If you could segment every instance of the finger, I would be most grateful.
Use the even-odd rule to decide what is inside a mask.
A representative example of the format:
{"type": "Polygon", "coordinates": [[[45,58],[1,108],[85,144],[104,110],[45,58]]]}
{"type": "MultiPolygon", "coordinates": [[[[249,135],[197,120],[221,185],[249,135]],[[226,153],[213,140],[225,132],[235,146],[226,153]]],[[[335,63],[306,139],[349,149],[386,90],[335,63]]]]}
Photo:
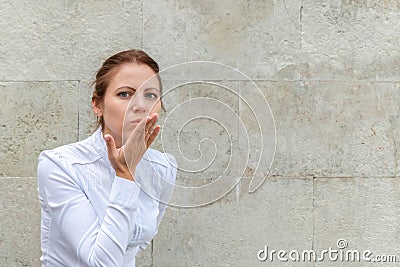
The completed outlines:
{"type": "Polygon", "coordinates": [[[154,128],[154,130],[149,136],[147,142],[147,147],[151,147],[150,146],[153,142],[157,136],[160,131],[161,127],[162,126],[158,125],[154,128]]]}
{"type": "Polygon", "coordinates": [[[148,135],[147,141],[146,144],[147,142],[147,147],[150,147],[153,142],[159,133],[161,128],[161,126],[157,125],[152,133],[148,135]]]}
{"type": "Polygon", "coordinates": [[[152,125],[151,125],[149,129],[146,130],[146,134],[151,135],[155,129],[156,125],[157,126],[156,122],[157,124],[157,120],[156,119],[152,125]]]}
{"type": "Polygon", "coordinates": [[[158,122],[158,115],[159,114],[155,113],[151,115],[151,119],[146,126],[146,130],[145,128],[146,134],[146,140],[148,140],[148,138],[154,130],[156,126],[157,120],[158,122]]]}
{"type": "Polygon", "coordinates": [[[156,123],[158,119],[158,115],[159,114],[155,113],[149,116],[151,117],[150,121],[146,124],[146,128],[145,131],[149,133],[151,133],[154,129],[154,128],[156,125],[156,123]]]}
{"type": "Polygon", "coordinates": [[[147,118],[142,119],[130,133],[127,139],[126,144],[130,144],[132,142],[136,142],[134,141],[137,137],[138,138],[140,139],[145,138],[145,133],[146,129],[145,129],[147,122],[149,119],[149,117],[145,117],[147,118]]]}
{"type": "Polygon", "coordinates": [[[150,114],[152,115],[147,116],[146,118],[141,120],[140,122],[135,128],[136,131],[147,132],[149,128],[153,125],[158,117],[158,115],[150,114]]]}
{"type": "Polygon", "coordinates": [[[147,137],[148,133],[152,133],[148,131],[148,129],[158,119],[158,114],[155,113],[143,119],[138,123],[134,129],[129,135],[129,136],[126,142],[126,145],[130,146],[129,144],[137,142],[134,140],[142,140],[146,143],[148,138],[147,137]]]}
{"type": "Polygon", "coordinates": [[[107,134],[103,136],[105,137],[104,138],[106,143],[108,156],[110,160],[111,161],[112,161],[116,160],[117,156],[117,151],[115,141],[113,137],[111,135],[107,134]]]}
{"type": "Polygon", "coordinates": [[[147,142],[150,136],[154,130],[156,126],[156,123],[158,119],[158,114],[152,114],[150,120],[146,126],[145,133],[145,141],[147,142]]]}

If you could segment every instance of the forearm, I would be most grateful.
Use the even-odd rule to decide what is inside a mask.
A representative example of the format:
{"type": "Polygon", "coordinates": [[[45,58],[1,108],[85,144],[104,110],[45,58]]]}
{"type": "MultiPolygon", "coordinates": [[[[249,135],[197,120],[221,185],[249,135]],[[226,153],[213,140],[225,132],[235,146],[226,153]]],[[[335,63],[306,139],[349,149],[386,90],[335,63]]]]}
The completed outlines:
{"type": "Polygon", "coordinates": [[[39,160],[38,172],[39,186],[39,193],[42,198],[42,207],[49,212],[51,229],[47,245],[55,255],[59,254],[58,261],[68,265],[77,260],[86,266],[120,266],[123,261],[124,255],[135,225],[140,189],[136,182],[119,177],[115,177],[112,186],[106,209],[102,218],[89,199],[79,183],[75,173],[65,164],[58,160],[48,158],[43,155],[39,160]],[[74,254],[73,258],[62,252],[67,250],[74,254]]]}
{"type": "Polygon", "coordinates": [[[79,243],[77,250],[80,259],[90,266],[120,266],[123,261],[126,249],[135,227],[135,220],[137,212],[137,199],[139,194],[138,185],[131,186],[133,182],[117,177],[116,176],[108,207],[102,224],[89,228],[83,236],[79,243]]]}

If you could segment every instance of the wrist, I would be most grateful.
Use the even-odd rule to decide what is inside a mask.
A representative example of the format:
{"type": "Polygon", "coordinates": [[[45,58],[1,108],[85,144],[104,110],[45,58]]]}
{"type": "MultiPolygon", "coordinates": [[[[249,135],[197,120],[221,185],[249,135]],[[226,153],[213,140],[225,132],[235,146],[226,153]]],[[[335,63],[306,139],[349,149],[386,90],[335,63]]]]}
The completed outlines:
{"type": "Polygon", "coordinates": [[[135,180],[132,174],[128,171],[116,171],[116,176],[126,179],[133,181],[135,181],[135,180]]]}

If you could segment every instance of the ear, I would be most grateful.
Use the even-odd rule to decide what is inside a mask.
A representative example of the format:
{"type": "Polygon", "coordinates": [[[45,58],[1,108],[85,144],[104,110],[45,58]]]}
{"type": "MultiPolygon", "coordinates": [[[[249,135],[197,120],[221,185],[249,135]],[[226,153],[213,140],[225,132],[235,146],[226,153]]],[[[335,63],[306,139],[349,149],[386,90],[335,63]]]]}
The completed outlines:
{"type": "Polygon", "coordinates": [[[98,99],[97,95],[93,94],[92,99],[92,108],[95,115],[96,116],[103,116],[102,111],[102,106],[100,102],[99,104],[99,97],[98,99]]]}

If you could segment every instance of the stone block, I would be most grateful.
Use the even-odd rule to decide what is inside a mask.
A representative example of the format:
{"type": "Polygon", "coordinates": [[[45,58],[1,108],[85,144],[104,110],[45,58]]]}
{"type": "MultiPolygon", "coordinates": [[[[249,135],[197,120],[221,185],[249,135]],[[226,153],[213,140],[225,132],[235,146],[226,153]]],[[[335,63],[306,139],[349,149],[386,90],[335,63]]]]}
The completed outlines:
{"type": "Polygon", "coordinates": [[[162,130],[154,146],[161,151],[167,152],[173,155],[176,159],[179,167],[182,172],[178,172],[178,177],[183,179],[190,178],[216,178],[224,173],[224,168],[229,164],[231,147],[230,146],[238,140],[237,127],[238,102],[238,82],[233,82],[221,81],[215,84],[207,83],[198,83],[179,86],[174,89],[169,88],[169,82],[164,85],[166,93],[163,100],[168,112],[162,114],[160,122],[162,130]]]}
{"type": "Polygon", "coordinates": [[[343,260],[339,259],[335,261],[329,259],[316,263],[315,266],[368,266],[381,264],[387,266],[396,265],[392,263],[367,262],[361,258],[365,250],[372,251],[371,260],[380,255],[397,255],[397,263],[400,253],[399,228],[398,224],[399,218],[398,208],[400,204],[399,198],[400,190],[400,182],[398,178],[316,178],[314,185],[314,249],[318,252],[327,249],[338,250],[338,256],[344,255],[343,260]],[[355,258],[348,256],[348,251],[357,251],[360,255],[360,262],[355,258]]]}
{"type": "Polygon", "coordinates": [[[337,80],[344,81],[355,80],[388,81],[399,80],[400,74],[400,62],[398,40],[397,36],[400,29],[399,12],[400,6],[398,1],[320,1],[304,0],[301,18],[301,55],[301,75],[303,79],[312,80],[337,80]]]}
{"type": "MultiPolygon", "coordinates": [[[[348,82],[310,82],[305,84],[294,82],[256,82],[271,106],[275,121],[277,133],[276,153],[271,173],[272,176],[297,177],[390,177],[396,174],[396,148],[393,144],[395,138],[393,131],[395,126],[394,122],[399,110],[398,105],[399,101],[397,85],[392,83],[348,82]]],[[[255,143],[258,139],[252,140],[251,133],[257,133],[257,128],[249,122],[250,142],[255,143]]],[[[259,152],[251,155],[250,163],[254,165],[259,157],[259,152]]],[[[244,83],[240,92],[245,92],[250,85],[244,83]]],[[[241,116],[245,116],[248,110],[241,109],[241,116]]]]}
{"type": "Polygon", "coordinates": [[[5,48],[0,55],[0,81],[53,80],[68,80],[91,79],[97,69],[105,58],[117,52],[128,49],[141,47],[142,25],[142,16],[141,1],[137,0],[133,1],[128,0],[115,2],[105,1],[60,1],[44,0],[46,1],[3,2],[0,13],[2,30],[1,46],[5,48]]]}
{"type": "MultiPolygon", "coordinates": [[[[257,255],[258,251],[263,249],[267,245],[271,249],[310,249],[312,245],[312,179],[268,179],[260,189],[252,194],[245,194],[241,196],[240,201],[230,202],[219,201],[204,207],[188,209],[180,209],[169,207],[165,216],[160,226],[158,234],[153,241],[153,258],[154,266],[286,266],[291,264],[273,261],[271,265],[269,261],[259,261],[257,255]]],[[[310,266],[305,263],[298,266],[310,266]]]]}
{"type": "Polygon", "coordinates": [[[70,81],[61,81],[59,82],[6,82],[0,83],[0,90],[3,100],[6,105],[2,105],[0,109],[0,123],[2,130],[0,138],[1,147],[0,151],[0,176],[36,176],[37,158],[42,150],[54,148],[67,143],[76,142],[78,137],[78,82],[70,81]]]}
{"type": "MultiPolygon", "coordinates": [[[[300,29],[300,20],[299,20],[301,1],[230,1],[194,1],[190,0],[180,1],[171,1],[160,0],[156,1],[144,1],[143,12],[144,16],[143,47],[160,60],[162,69],[180,63],[197,60],[213,61],[229,65],[242,71],[253,79],[299,79],[300,29]],[[169,40],[166,44],[165,40],[169,40]]],[[[239,79],[236,77],[229,77],[229,79],[239,79]]]]}
{"type": "Polygon", "coordinates": [[[135,261],[136,267],[153,267],[152,258],[153,257],[152,252],[152,241],[145,250],[140,252],[136,255],[136,259],[135,261]]]}
{"type": "Polygon", "coordinates": [[[0,226],[0,261],[2,266],[31,266],[38,267],[42,264],[39,259],[41,255],[40,244],[40,205],[38,200],[37,185],[37,177],[0,177],[0,184],[3,192],[0,195],[0,215],[1,219],[0,226]]]}
{"type": "MultiPolygon", "coordinates": [[[[269,173],[274,159],[276,147],[276,129],[273,111],[270,106],[268,97],[265,93],[265,88],[260,88],[259,85],[253,82],[240,82],[240,90],[239,111],[240,121],[245,130],[240,134],[237,150],[241,151],[245,165],[240,175],[248,177],[252,176],[254,180],[250,185],[249,192],[256,190],[259,185],[260,186],[262,182],[269,173]]],[[[269,84],[267,81],[261,84],[269,84]]]]}
{"type": "Polygon", "coordinates": [[[79,113],[79,127],[78,132],[79,136],[79,140],[82,140],[90,136],[96,129],[96,118],[92,109],[91,102],[92,95],[93,91],[93,87],[90,86],[91,82],[82,79],[79,83],[79,101],[78,105],[79,113]]]}
{"type": "MultiPolygon", "coordinates": [[[[397,169],[396,176],[400,178],[400,148],[399,150],[400,144],[400,102],[398,99],[397,95],[395,95],[396,99],[397,108],[397,112],[394,112],[394,114],[392,122],[393,128],[393,132],[395,140],[394,146],[397,152],[395,156],[397,160],[397,165],[396,163],[397,169]]],[[[400,83],[396,83],[395,85],[397,93],[398,92],[400,91],[400,83]]]]}

